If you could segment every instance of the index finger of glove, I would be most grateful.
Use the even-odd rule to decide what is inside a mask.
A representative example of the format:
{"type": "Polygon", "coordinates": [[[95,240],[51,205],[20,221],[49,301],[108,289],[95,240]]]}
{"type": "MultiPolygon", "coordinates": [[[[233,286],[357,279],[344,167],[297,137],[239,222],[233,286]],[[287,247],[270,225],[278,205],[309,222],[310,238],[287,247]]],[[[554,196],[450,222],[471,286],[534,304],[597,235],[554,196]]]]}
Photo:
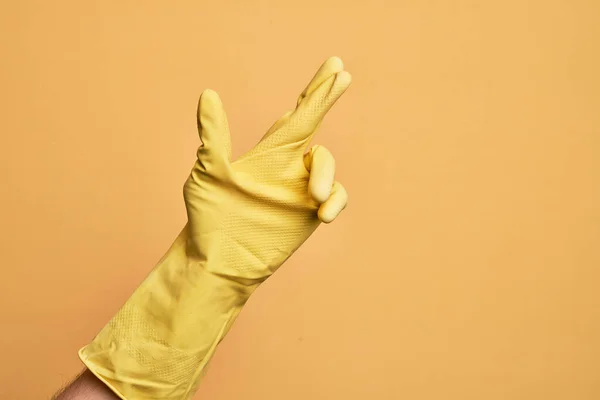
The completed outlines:
{"type": "Polygon", "coordinates": [[[299,150],[304,151],[317,128],[327,113],[335,103],[347,89],[351,82],[351,77],[349,73],[345,71],[340,71],[325,80],[311,92],[306,95],[300,102],[295,110],[290,113],[284,124],[281,124],[276,131],[272,132],[268,140],[272,146],[286,146],[297,147],[299,150]]]}
{"type": "Polygon", "coordinates": [[[328,78],[344,70],[344,66],[342,60],[338,57],[331,57],[323,63],[297,100],[297,104],[299,104],[310,94],[324,82],[328,78]]]}

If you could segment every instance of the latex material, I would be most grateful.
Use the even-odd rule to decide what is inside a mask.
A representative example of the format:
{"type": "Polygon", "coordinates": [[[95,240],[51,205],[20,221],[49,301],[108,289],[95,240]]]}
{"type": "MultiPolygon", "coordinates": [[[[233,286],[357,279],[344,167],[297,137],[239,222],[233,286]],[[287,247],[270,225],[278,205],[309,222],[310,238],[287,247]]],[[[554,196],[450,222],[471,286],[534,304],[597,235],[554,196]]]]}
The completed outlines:
{"type": "Polygon", "coordinates": [[[331,153],[322,146],[315,146],[305,154],[308,144],[326,113],[347,88],[351,80],[340,59],[334,57],[325,62],[300,96],[296,107],[276,122],[255,147],[235,161],[231,162],[231,143],[227,119],[220,99],[215,92],[208,90],[201,95],[198,110],[199,133],[203,144],[199,147],[197,160],[183,188],[188,222],[163,258],[120,310],[89,344],[79,351],[80,358],[89,369],[124,400],[184,400],[192,396],[218,344],[227,332],[252,292],[266,279],[307,239],[320,223],[332,221],[346,205],[347,195],[342,185],[334,180],[335,164],[331,153]]]}

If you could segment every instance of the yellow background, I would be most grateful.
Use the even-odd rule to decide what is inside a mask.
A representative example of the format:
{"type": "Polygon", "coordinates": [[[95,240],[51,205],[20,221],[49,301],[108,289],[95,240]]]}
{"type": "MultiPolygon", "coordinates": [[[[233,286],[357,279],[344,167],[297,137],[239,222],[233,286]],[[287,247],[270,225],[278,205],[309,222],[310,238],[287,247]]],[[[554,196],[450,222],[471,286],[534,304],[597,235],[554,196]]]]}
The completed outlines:
{"type": "Polygon", "coordinates": [[[335,224],[321,227],[299,252],[255,294],[218,352],[197,398],[214,400],[315,399],[600,399],[600,47],[599,1],[390,1],[35,1],[2,1],[0,16],[1,253],[0,306],[1,399],[44,399],[82,368],[75,354],[110,318],[167,249],[185,221],[181,188],[194,160],[197,142],[195,112],[198,95],[207,86],[220,92],[230,117],[235,157],[251,147],[276,118],[295,105],[295,99],[321,62],[333,54],[342,57],[355,82],[331,112],[314,141],[327,146],[337,158],[338,176],[350,192],[349,206],[335,224]]]}

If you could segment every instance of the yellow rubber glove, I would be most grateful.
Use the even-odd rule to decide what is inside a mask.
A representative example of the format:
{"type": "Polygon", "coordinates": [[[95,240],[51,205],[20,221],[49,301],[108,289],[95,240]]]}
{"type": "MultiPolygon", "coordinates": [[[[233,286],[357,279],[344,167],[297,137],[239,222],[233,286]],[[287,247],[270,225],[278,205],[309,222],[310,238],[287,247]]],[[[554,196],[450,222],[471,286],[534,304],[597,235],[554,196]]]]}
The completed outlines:
{"type": "Polygon", "coordinates": [[[222,103],[215,92],[207,90],[201,95],[198,110],[198,126],[202,143],[197,152],[198,158],[184,187],[188,222],[167,253],[126,303],[90,344],[79,350],[80,358],[88,368],[120,397],[127,400],[185,400],[192,396],[215,350],[252,292],[266,279],[307,239],[320,223],[332,221],[346,205],[347,193],[334,179],[335,163],[330,153],[322,146],[315,146],[304,154],[313,135],[326,113],[347,88],[352,80],[339,59],[334,57],[324,63],[299,98],[297,107],[278,120],[255,147],[232,163],[229,129],[222,103]]]}

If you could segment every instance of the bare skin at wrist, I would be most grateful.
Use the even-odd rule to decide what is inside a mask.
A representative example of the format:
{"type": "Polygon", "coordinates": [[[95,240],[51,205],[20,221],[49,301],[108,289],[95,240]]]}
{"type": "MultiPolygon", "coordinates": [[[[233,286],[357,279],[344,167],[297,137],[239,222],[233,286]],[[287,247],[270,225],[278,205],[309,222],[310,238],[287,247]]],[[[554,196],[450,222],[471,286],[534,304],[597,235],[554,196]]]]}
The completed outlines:
{"type": "Polygon", "coordinates": [[[72,382],[58,393],[52,397],[52,400],[119,400],[119,398],[104,384],[89,371],[86,369],[72,382]]]}

